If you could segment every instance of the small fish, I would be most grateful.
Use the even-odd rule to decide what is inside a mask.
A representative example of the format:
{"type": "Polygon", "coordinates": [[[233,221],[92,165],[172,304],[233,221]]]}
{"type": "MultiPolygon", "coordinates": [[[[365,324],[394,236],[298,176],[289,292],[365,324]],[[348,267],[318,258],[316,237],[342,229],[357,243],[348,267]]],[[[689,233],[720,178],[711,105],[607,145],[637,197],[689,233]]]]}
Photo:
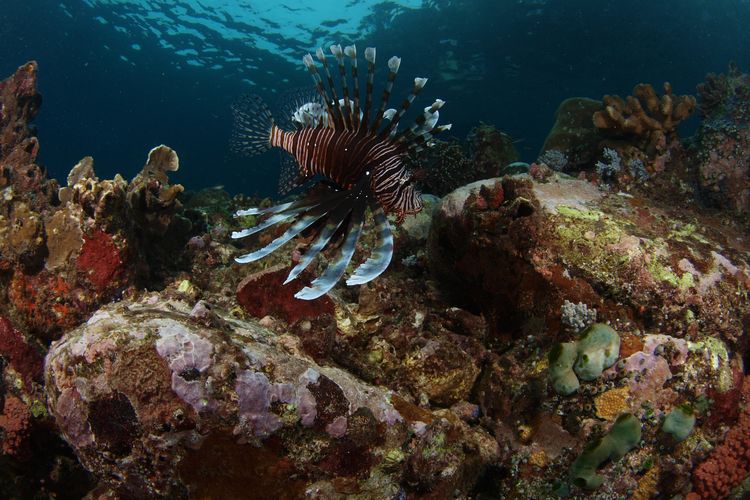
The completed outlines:
{"type": "Polygon", "coordinates": [[[411,92],[399,109],[386,109],[401,60],[394,56],[387,61],[389,71],[379,108],[373,107],[373,86],[376,56],[376,48],[367,48],[364,54],[367,65],[364,105],[361,109],[356,46],[331,45],[330,49],[338,69],[342,99],[338,94],[328,59],[321,48],[315,53],[322,66],[326,86],[310,53],[304,56],[303,62],[313,78],[317,94],[310,98],[299,98],[280,117],[291,126],[280,127],[265,104],[257,96],[244,96],[233,108],[235,120],[235,148],[245,153],[258,153],[278,147],[287,153],[286,164],[292,166],[292,176],[281,176],[284,190],[316,177],[324,178],[311,196],[268,208],[252,208],[238,211],[234,216],[259,215],[268,217],[256,226],[232,233],[232,238],[244,238],[282,222],[292,222],[285,232],[263,248],[234,259],[240,263],[249,263],[264,257],[307,230],[314,231],[312,242],[298,263],[290,272],[285,284],[296,278],[326,248],[334,246],[335,235],[343,234],[343,241],[336,250],[337,254],[321,276],[295,294],[297,299],[312,300],[328,292],[342,277],[353,256],[357,242],[364,229],[365,213],[368,208],[373,215],[377,244],[371,256],[356,268],[346,282],[350,285],[363,284],[379,276],[389,266],[393,251],[393,238],[386,214],[395,214],[400,223],[406,215],[419,212],[422,208],[420,194],[414,185],[415,177],[407,168],[404,161],[407,155],[429,146],[434,135],[450,128],[450,124],[438,126],[439,110],[445,102],[437,99],[418,116],[413,125],[400,131],[396,125],[427,82],[426,78],[415,78],[411,92]],[[346,59],[351,70],[352,94],[347,80],[346,59]]]}

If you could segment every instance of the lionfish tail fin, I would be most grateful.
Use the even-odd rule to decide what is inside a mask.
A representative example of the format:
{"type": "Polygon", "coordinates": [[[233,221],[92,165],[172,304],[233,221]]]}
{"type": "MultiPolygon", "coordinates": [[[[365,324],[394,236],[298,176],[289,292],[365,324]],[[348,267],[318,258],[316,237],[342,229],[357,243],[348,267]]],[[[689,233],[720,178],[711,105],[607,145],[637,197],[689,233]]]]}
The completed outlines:
{"type": "Polygon", "coordinates": [[[274,120],[270,110],[259,96],[247,94],[240,97],[232,106],[232,110],[234,118],[234,128],[231,142],[232,148],[235,152],[249,156],[261,153],[271,148],[271,135],[274,124],[274,120]]]}
{"type": "Polygon", "coordinates": [[[386,216],[381,207],[377,208],[374,214],[375,222],[378,233],[378,246],[373,253],[372,256],[359,266],[346,282],[347,285],[360,285],[368,282],[374,279],[384,272],[390,263],[393,255],[393,236],[386,216]]]}

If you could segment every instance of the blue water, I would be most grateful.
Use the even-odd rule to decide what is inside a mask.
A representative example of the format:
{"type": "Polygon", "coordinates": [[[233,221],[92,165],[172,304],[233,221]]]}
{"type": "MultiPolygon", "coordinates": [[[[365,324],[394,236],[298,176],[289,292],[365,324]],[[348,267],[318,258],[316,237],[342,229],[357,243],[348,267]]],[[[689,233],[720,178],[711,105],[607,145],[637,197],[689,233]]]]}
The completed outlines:
{"type": "Polygon", "coordinates": [[[346,1],[296,0],[262,1],[80,0],[76,1],[2,0],[0,15],[0,76],[7,76],[29,59],[38,60],[44,104],[36,122],[42,146],[40,161],[60,180],[82,156],[93,155],[99,177],[112,177],[116,171],[131,179],[140,169],[150,148],[164,142],[179,151],[182,169],[173,177],[190,189],[223,184],[231,192],[269,195],[275,191],[277,157],[271,153],[250,160],[229,154],[230,104],[242,92],[255,92],[271,103],[285,90],[310,85],[310,79],[299,60],[320,45],[357,43],[358,47],[377,46],[381,68],[390,54],[403,57],[395,103],[415,75],[431,78],[418,103],[425,107],[436,96],[448,102],[441,112],[441,123],[454,123],[453,135],[464,138],[471,127],[483,120],[514,136],[523,159],[533,161],[552,123],[558,103],[571,95],[598,98],[605,94],[628,94],[635,84],[671,82],[676,93],[692,93],[708,72],[722,72],[733,59],[746,72],[750,67],[750,0],[685,0],[681,2],[634,0],[602,0],[346,1]]]}

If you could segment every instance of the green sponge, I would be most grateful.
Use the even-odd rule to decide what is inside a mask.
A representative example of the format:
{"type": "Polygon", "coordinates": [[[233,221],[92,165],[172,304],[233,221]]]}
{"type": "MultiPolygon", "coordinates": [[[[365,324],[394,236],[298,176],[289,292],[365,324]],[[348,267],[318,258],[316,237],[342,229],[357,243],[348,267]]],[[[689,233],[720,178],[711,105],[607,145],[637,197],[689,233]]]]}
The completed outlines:
{"type": "Polygon", "coordinates": [[[641,440],[641,426],[639,420],[631,414],[624,414],[619,416],[607,435],[588,444],[580,455],[573,463],[570,470],[570,480],[577,486],[592,490],[597,488],[604,482],[604,477],[596,474],[596,469],[608,460],[619,460],[641,440]]]}
{"type": "Polygon", "coordinates": [[[563,395],[569,395],[575,392],[580,386],[578,379],[573,371],[573,366],[578,355],[577,346],[575,342],[556,344],[550,352],[548,357],[549,361],[549,372],[550,380],[556,392],[563,395]]]}
{"type": "Polygon", "coordinates": [[[688,437],[694,426],[696,421],[695,415],[691,406],[686,403],[676,408],[667,415],[662,425],[662,432],[670,435],[678,442],[682,441],[688,437]]]}
{"type": "Polygon", "coordinates": [[[575,372],[581,380],[588,381],[594,380],[600,376],[603,370],[612,366],[616,361],[619,355],[620,339],[616,331],[606,324],[597,323],[590,326],[583,331],[578,342],[578,359],[574,366],[575,372]]]}
{"type": "Polygon", "coordinates": [[[555,391],[562,395],[569,395],[577,391],[580,385],[579,379],[590,382],[600,376],[603,370],[612,366],[616,361],[619,355],[620,339],[615,330],[605,324],[597,323],[590,326],[583,331],[578,341],[558,344],[549,352],[549,377],[555,391]]]}

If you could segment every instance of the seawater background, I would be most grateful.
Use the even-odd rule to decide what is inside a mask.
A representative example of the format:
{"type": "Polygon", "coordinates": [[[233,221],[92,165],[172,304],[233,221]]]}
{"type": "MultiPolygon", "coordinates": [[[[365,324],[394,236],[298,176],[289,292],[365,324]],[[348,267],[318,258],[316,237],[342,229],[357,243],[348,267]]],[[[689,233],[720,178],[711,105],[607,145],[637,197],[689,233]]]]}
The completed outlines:
{"type": "Polygon", "coordinates": [[[415,75],[431,78],[414,108],[420,109],[437,96],[447,101],[440,123],[454,122],[453,135],[462,138],[480,121],[493,124],[516,138],[523,160],[533,161],[553,121],[554,110],[563,99],[573,96],[599,98],[606,93],[627,95],[639,81],[660,85],[669,80],[678,94],[693,93],[707,72],[723,72],[731,60],[750,71],[750,0],[583,0],[363,1],[288,0],[268,1],[228,0],[179,1],[165,0],[81,0],[75,1],[3,0],[0,9],[0,75],[7,76],[29,59],[38,60],[44,104],[37,120],[42,147],[40,161],[60,180],[81,157],[92,154],[99,177],[110,177],[119,172],[129,179],[139,171],[150,148],[164,142],[179,151],[182,169],[173,178],[190,189],[222,184],[231,192],[268,195],[275,193],[277,158],[272,152],[251,160],[234,156],[227,149],[231,124],[230,103],[243,92],[254,92],[272,104],[285,90],[312,85],[300,57],[320,45],[357,43],[361,59],[365,46],[377,46],[380,71],[375,80],[378,98],[385,75],[385,61],[393,54],[403,58],[392,104],[399,104],[415,75]]]}

